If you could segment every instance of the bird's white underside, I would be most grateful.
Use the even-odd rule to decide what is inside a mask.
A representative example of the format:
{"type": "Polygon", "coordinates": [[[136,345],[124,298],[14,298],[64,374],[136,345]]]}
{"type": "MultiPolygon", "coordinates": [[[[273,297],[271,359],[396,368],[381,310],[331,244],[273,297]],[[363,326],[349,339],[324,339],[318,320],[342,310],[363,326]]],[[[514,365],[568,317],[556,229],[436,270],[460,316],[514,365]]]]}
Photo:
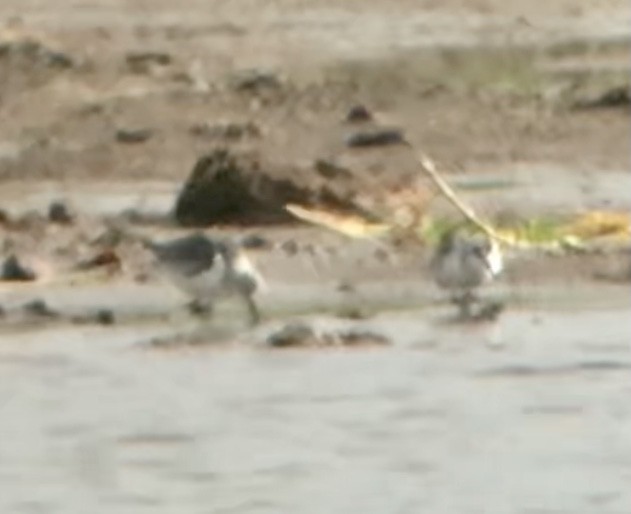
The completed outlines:
{"type": "Polygon", "coordinates": [[[492,241],[489,253],[483,258],[471,253],[463,259],[463,256],[460,251],[455,251],[443,257],[440,261],[435,263],[433,272],[438,285],[446,289],[457,290],[468,290],[479,287],[484,283],[491,280],[499,274],[503,269],[503,259],[500,248],[495,241],[492,241]]]}
{"type": "MultiPolygon", "coordinates": [[[[212,301],[238,293],[234,286],[234,281],[227,279],[227,265],[222,255],[217,254],[211,268],[201,273],[191,276],[186,276],[173,269],[166,269],[170,280],[184,293],[196,299],[212,301]]],[[[237,276],[249,277],[255,281],[257,291],[266,288],[265,282],[247,256],[240,254],[235,259],[232,270],[233,278],[237,276]]]]}
{"type": "Polygon", "coordinates": [[[494,277],[500,274],[503,270],[504,266],[503,261],[503,257],[499,246],[495,240],[491,240],[491,249],[489,253],[486,258],[491,275],[494,277]]]}

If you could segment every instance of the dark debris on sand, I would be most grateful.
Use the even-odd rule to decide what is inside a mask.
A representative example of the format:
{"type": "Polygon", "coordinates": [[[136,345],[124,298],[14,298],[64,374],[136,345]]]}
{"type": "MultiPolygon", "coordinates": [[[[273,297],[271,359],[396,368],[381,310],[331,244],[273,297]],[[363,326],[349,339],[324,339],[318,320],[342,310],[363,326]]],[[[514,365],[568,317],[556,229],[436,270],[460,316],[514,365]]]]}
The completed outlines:
{"type": "Polygon", "coordinates": [[[37,278],[34,272],[19,261],[16,255],[12,254],[6,258],[0,270],[0,280],[9,281],[32,281],[37,278]]]}
{"type": "Polygon", "coordinates": [[[373,332],[354,329],[341,329],[326,331],[316,331],[311,325],[301,322],[290,323],[268,336],[265,343],[272,348],[313,348],[336,347],[351,347],[382,346],[391,344],[390,340],[384,336],[373,332]]]}
{"type": "Polygon", "coordinates": [[[64,202],[60,201],[54,201],[49,205],[48,212],[48,219],[51,223],[64,224],[71,224],[74,218],[70,211],[68,207],[64,202]]]}

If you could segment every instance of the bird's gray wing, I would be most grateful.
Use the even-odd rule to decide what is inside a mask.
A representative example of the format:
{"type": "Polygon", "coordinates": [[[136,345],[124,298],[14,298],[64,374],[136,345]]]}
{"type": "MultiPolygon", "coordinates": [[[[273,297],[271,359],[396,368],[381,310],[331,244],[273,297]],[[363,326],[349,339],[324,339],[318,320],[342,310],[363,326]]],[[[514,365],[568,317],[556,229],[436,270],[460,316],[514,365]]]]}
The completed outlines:
{"type": "Polygon", "coordinates": [[[213,242],[202,236],[190,236],[165,243],[151,243],[149,246],[161,264],[189,277],[205,272],[212,268],[217,257],[218,251],[216,246],[213,242]]]}

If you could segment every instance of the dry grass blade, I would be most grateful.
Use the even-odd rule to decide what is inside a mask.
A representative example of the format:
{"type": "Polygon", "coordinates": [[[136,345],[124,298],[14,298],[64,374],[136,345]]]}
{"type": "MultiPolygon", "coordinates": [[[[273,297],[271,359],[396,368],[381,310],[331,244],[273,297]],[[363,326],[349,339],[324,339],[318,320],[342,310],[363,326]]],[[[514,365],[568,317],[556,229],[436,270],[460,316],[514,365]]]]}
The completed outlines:
{"type": "Polygon", "coordinates": [[[328,228],[354,238],[377,238],[383,236],[392,229],[389,225],[381,223],[372,223],[367,221],[359,216],[319,209],[305,207],[295,204],[286,204],[285,209],[297,218],[310,223],[328,228]]]}
{"type": "Polygon", "coordinates": [[[422,171],[427,174],[440,191],[461,213],[464,217],[483,231],[490,237],[508,246],[514,246],[515,242],[503,237],[495,231],[493,227],[481,220],[474,211],[459,198],[451,187],[440,175],[436,169],[432,160],[424,154],[419,154],[419,161],[422,171]]]}
{"type": "Polygon", "coordinates": [[[564,228],[564,232],[568,235],[572,235],[584,239],[592,239],[601,236],[616,236],[623,240],[628,239],[631,232],[631,217],[628,212],[605,211],[590,211],[573,220],[569,225],[564,228]]]}

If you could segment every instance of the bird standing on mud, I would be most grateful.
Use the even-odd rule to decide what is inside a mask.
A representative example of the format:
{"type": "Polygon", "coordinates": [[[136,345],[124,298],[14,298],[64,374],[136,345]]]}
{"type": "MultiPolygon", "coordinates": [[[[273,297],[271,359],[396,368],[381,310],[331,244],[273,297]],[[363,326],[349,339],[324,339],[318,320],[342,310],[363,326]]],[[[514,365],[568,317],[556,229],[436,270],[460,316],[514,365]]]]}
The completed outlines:
{"type": "Polygon", "coordinates": [[[263,279],[237,243],[231,240],[210,238],[200,232],[165,242],[157,243],[143,238],[141,243],[155,255],[159,266],[177,287],[192,298],[191,307],[198,312],[202,311],[207,312],[211,310],[214,302],[219,299],[235,295],[241,298],[247,307],[251,325],[256,325],[260,320],[260,314],[253,297],[255,292],[263,285],[263,279]]]}
{"type": "Polygon", "coordinates": [[[443,235],[433,256],[430,263],[430,270],[437,285],[450,293],[452,301],[459,306],[461,318],[471,318],[471,305],[478,300],[475,292],[479,287],[495,278],[503,270],[503,260],[499,247],[495,241],[481,235],[467,235],[456,229],[447,232],[443,235]]]}

